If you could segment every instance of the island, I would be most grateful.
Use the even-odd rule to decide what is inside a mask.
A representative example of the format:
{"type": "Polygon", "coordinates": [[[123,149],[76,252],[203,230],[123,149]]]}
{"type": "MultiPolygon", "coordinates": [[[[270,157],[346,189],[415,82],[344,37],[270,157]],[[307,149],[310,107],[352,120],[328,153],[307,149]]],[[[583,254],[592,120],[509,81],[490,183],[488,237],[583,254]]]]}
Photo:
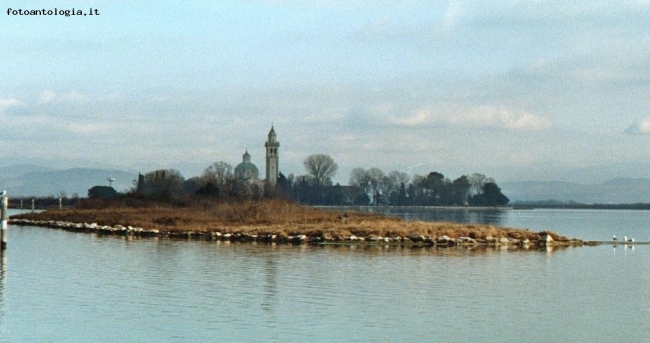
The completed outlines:
{"type": "Polygon", "coordinates": [[[190,205],[178,206],[162,203],[92,199],[78,203],[76,207],[69,209],[55,208],[36,213],[26,213],[10,216],[11,225],[24,225],[41,226],[81,232],[139,237],[157,237],[275,243],[304,244],[381,244],[427,246],[498,246],[529,247],[553,245],[559,246],[582,245],[582,240],[568,238],[549,231],[535,232],[526,229],[506,228],[487,225],[439,222],[410,221],[373,213],[332,211],[303,205],[284,199],[271,199],[241,202],[196,202],[190,205]]]}

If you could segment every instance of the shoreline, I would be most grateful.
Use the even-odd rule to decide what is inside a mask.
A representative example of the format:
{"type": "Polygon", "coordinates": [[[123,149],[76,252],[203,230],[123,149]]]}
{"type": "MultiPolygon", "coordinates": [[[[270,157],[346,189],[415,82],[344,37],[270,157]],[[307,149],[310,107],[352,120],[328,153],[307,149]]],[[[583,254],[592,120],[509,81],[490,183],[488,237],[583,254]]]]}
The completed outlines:
{"type": "MultiPolygon", "coordinates": [[[[437,247],[490,247],[537,248],[594,245],[595,242],[584,242],[578,239],[553,239],[552,233],[529,233],[538,235],[539,239],[500,237],[473,238],[464,236],[452,237],[446,235],[436,236],[419,234],[387,236],[383,237],[375,234],[370,234],[363,236],[350,235],[345,237],[336,237],[330,234],[320,232],[317,234],[307,235],[308,230],[303,233],[290,235],[272,228],[260,226],[246,230],[239,230],[232,228],[222,230],[204,231],[170,231],[118,225],[111,226],[94,223],[78,223],[65,221],[45,220],[33,220],[17,218],[9,221],[11,225],[44,227],[74,232],[91,233],[102,235],[127,236],[142,238],[154,238],[187,239],[241,242],[250,242],[299,245],[303,244],[322,245],[352,245],[350,244],[437,247]]],[[[504,231],[514,229],[503,229],[504,231]]]]}
{"type": "Polygon", "coordinates": [[[524,247],[553,245],[558,246],[583,245],[583,240],[571,239],[550,231],[533,232],[527,229],[500,227],[484,224],[462,224],[446,222],[411,221],[376,213],[346,210],[342,211],[310,207],[279,199],[271,199],[252,202],[218,202],[202,201],[193,203],[188,206],[173,206],[147,201],[133,203],[133,198],[121,201],[83,203],[72,209],[51,209],[38,213],[25,213],[13,215],[8,219],[14,225],[31,225],[80,232],[90,232],[105,235],[114,235],[140,237],[153,237],[290,244],[368,244],[432,246],[517,246],[524,247]]]}

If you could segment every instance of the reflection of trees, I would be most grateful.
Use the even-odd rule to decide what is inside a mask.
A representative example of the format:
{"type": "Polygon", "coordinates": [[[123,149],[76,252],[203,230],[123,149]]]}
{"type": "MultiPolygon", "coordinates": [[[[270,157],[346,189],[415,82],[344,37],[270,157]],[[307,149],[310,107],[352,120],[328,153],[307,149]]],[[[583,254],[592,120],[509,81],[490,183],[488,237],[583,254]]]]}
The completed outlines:
{"type": "Polygon", "coordinates": [[[277,263],[273,256],[268,256],[265,262],[264,272],[265,272],[264,294],[264,298],[262,304],[262,309],[270,313],[273,313],[277,304],[277,263]]]}
{"type": "Polygon", "coordinates": [[[6,254],[6,250],[1,250],[0,253],[0,322],[4,322],[5,304],[5,293],[6,277],[7,271],[6,254]]]}
{"type": "Polygon", "coordinates": [[[378,207],[368,209],[372,212],[378,212],[393,216],[400,217],[409,220],[416,220],[432,222],[450,222],[462,224],[483,224],[488,225],[501,226],[507,214],[506,210],[494,209],[466,209],[460,208],[456,209],[424,208],[412,207],[407,209],[403,208],[385,208],[378,207]]]}

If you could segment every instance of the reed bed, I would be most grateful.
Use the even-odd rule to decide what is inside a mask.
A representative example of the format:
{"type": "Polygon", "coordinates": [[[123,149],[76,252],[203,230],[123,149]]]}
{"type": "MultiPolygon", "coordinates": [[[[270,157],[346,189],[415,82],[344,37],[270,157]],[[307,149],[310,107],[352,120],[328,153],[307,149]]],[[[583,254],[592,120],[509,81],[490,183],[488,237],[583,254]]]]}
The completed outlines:
{"type": "Polygon", "coordinates": [[[28,213],[12,216],[12,218],[40,221],[58,221],[80,223],[95,223],[99,225],[114,226],[118,225],[160,230],[164,232],[234,232],[255,234],[304,235],[311,237],[323,237],[328,236],[341,239],[352,236],[365,237],[373,236],[390,237],[405,237],[416,235],[435,237],[447,236],[451,238],[464,237],[479,239],[508,237],[506,238],[535,240],[548,233],[556,240],[568,240],[552,232],[532,232],[526,229],[505,228],[488,225],[467,225],[444,222],[407,221],[382,215],[359,212],[336,212],[300,205],[289,201],[273,199],[251,202],[199,202],[181,207],[164,204],[152,204],[133,206],[122,203],[108,202],[85,204],[72,209],[51,209],[38,213],[28,213]]]}

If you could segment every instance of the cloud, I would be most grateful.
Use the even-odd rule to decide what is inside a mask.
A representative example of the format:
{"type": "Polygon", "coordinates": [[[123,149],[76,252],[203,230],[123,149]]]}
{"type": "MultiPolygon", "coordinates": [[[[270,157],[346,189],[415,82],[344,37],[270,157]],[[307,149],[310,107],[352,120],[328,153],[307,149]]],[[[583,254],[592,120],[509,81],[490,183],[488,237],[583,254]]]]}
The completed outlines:
{"type": "Polygon", "coordinates": [[[53,103],[62,103],[77,104],[82,103],[89,100],[89,96],[80,92],[72,91],[70,92],[60,93],[50,90],[46,90],[41,92],[36,103],[38,105],[48,104],[53,103]]]}
{"type": "Polygon", "coordinates": [[[4,99],[0,99],[0,114],[5,114],[8,109],[14,107],[19,106],[23,106],[27,105],[25,103],[14,98],[6,98],[4,99]]]}
{"type": "MultiPolygon", "coordinates": [[[[388,115],[388,121],[393,124],[412,127],[431,125],[435,124],[467,128],[478,128],[482,127],[491,128],[498,128],[511,130],[532,131],[544,130],[552,127],[552,120],[546,117],[537,115],[527,112],[516,112],[505,107],[482,106],[472,108],[452,110],[444,109],[434,109],[430,107],[425,107],[417,109],[406,115],[388,115]]],[[[384,105],[374,112],[385,113],[390,113],[390,106],[384,105]]]]}
{"type": "Polygon", "coordinates": [[[113,129],[112,126],[104,124],[98,123],[74,123],[74,122],[67,125],[67,129],[71,132],[75,134],[89,135],[100,134],[106,134],[114,130],[113,129]]]}
{"type": "Polygon", "coordinates": [[[448,32],[454,29],[459,23],[462,18],[463,13],[463,9],[459,1],[454,0],[449,2],[449,4],[445,12],[439,27],[439,30],[443,32],[448,32]]]}
{"type": "Polygon", "coordinates": [[[640,135],[650,135],[650,117],[646,117],[638,121],[627,128],[625,132],[629,134],[640,135]]]}
{"type": "Polygon", "coordinates": [[[56,98],[56,92],[48,90],[42,92],[41,93],[38,98],[37,103],[38,104],[44,104],[53,102],[56,98]]]}
{"type": "Polygon", "coordinates": [[[432,114],[431,110],[427,108],[423,108],[415,111],[412,115],[406,116],[391,116],[389,120],[393,123],[398,125],[405,126],[419,126],[431,123],[433,122],[432,114]]]}

